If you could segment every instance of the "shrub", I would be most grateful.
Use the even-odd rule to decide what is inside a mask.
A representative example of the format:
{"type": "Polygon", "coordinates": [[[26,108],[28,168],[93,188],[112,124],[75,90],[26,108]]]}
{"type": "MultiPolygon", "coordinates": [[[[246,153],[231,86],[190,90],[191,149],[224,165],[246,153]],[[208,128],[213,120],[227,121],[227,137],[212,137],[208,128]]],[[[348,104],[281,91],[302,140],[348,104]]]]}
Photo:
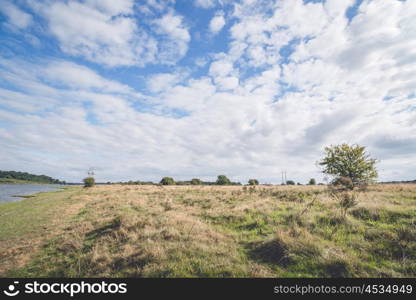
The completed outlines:
{"type": "Polygon", "coordinates": [[[249,185],[258,185],[259,183],[260,182],[256,179],[249,179],[248,182],[249,185]]]}
{"type": "Polygon", "coordinates": [[[341,210],[341,217],[345,219],[348,209],[349,209],[357,205],[358,193],[351,191],[355,188],[351,179],[347,177],[336,177],[328,186],[329,194],[331,197],[338,201],[339,206],[341,210]]]}
{"type": "Polygon", "coordinates": [[[288,185],[295,185],[295,182],[292,180],[287,180],[286,183],[288,185]]]}
{"type": "Polygon", "coordinates": [[[218,185],[230,185],[231,183],[231,181],[224,175],[218,175],[216,183],[218,185]]]}
{"type": "Polygon", "coordinates": [[[357,205],[358,195],[356,192],[346,191],[339,190],[333,189],[330,193],[331,196],[338,201],[341,210],[341,214],[342,218],[345,218],[348,210],[349,209],[357,205]]]}
{"type": "Polygon", "coordinates": [[[358,198],[356,193],[350,193],[346,192],[341,194],[339,205],[340,205],[342,217],[345,218],[348,210],[349,209],[357,205],[357,198],[358,198]]]}
{"type": "Polygon", "coordinates": [[[192,183],[189,181],[177,181],[173,184],[180,185],[189,185],[192,183]]]}
{"type": "Polygon", "coordinates": [[[95,185],[95,179],[92,177],[87,177],[83,179],[84,185],[84,187],[91,187],[95,185]]]}
{"type": "Polygon", "coordinates": [[[316,185],[316,180],[313,178],[311,178],[308,183],[310,185],[316,185]]]}
{"type": "Polygon", "coordinates": [[[175,185],[175,182],[173,178],[169,177],[163,177],[161,181],[160,180],[160,184],[165,185],[175,185]]]}
{"type": "Polygon", "coordinates": [[[201,185],[202,183],[202,181],[200,179],[194,178],[191,180],[191,185],[201,185]]]}

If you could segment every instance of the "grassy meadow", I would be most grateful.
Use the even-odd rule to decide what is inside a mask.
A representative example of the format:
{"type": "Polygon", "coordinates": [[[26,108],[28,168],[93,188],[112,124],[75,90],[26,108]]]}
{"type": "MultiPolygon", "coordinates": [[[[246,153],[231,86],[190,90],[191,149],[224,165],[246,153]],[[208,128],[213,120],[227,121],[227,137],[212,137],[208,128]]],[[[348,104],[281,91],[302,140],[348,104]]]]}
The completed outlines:
{"type": "Polygon", "coordinates": [[[344,220],[341,216],[338,203],[330,197],[325,186],[169,186],[99,185],[87,189],[77,186],[67,187],[62,191],[42,193],[22,201],[0,204],[0,276],[27,277],[253,277],[416,277],[416,184],[411,184],[371,185],[367,192],[360,192],[358,205],[350,210],[344,220]]]}

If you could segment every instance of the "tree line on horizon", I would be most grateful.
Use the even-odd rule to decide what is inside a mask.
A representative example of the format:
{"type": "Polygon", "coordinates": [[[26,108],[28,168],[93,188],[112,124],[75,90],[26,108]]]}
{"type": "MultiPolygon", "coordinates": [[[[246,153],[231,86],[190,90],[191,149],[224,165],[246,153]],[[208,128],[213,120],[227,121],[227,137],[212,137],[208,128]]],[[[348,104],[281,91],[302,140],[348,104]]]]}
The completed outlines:
{"type": "Polygon", "coordinates": [[[45,175],[39,175],[31,174],[26,172],[12,171],[1,171],[0,169],[0,179],[4,179],[19,180],[28,181],[37,183],[54,184],[65,184],[65,181],[61,181],[45,175]]]}
{"type": "MultiPolygon", "coordinates": [[[[226,175],[218,175],[216,181],[203,181],[198,178],[194,178],[190,180],[180,181],[176,181],[171,177],[164,177],[157,183],[150,181],[132,181],[132,180],[125,182],[107,182],[104,184],[113,184],[136,185],[244,185],[240,182],[234,182],[229,179],[226,175]]],[[[257,185],[261,185],[257,179],[249,179],[246,185],[254,186],[257,185]]],[[[282,185],[302,185],[300,182],[296,183],[292,180],[288,180],[282,185]]],[[[310,185],[316,185],[316,180],[312,177],[307,184],[310,185]]],[[[267,185],[272,185],[270,184],[264,184],[267,185]]]]}

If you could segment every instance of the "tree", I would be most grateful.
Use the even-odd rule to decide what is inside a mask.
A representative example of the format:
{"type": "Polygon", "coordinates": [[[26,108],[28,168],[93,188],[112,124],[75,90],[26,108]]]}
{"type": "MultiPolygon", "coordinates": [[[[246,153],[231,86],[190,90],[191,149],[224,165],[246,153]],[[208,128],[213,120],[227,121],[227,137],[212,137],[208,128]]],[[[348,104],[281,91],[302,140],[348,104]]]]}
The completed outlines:
{"type": "Polygon", "coordinates": [[[218,185],[230,185],[231,183],[231,181],[224,175],[218,175],[216,183],[218,185]]]}
{"type": "Polygon", "coordinates": [[[311,178],[308,183],[310,185],[316,185],[316,180],[313,178],[311,178]]]}
{"type": "Polygon", "coordinates": [[[287,180],[286,183],[288,185],[295,185],[295,182],[292,180],[287,180]]]}
{"type": "Polygon", "coordinates": [[[163,177],[161,181],[160,180],[160,184],[165,185],[175,185],[175,182],[173,178],[169,177],[163,177]]]}
{"type": "Polygon", "coordinates": [[[91,187],[95,185],[95,181],[94,177],[87,177],[83,179],[85,189],[86,188],[91,187]]]}
{"type": "Polygon", "coordinates": [[[344,186],[351,190],[355,187],[368,184],[377,178],[378,174],[375,165],[378,161],[370,157],[370,156],[365,150],[365,146],[342,144],[340,145],[332,145],[325,148],[325,156],[319,163],[323,168],[323,173],[334,177],[333,183],[344,185],[343,182],[349,182],[349,184],[344,186]]]}
{"type": "Polygon", "coordinates": [[[201,180],[197,178],[193,178],[190,183],[192,184],[190,185],[201,185],[202,183],[202,181],[201,180]]]}
{"type": "Polygon", "coordinates": [[[249,185],[258,185],[259,183],[260,182],[256,179],[249,179],[248,182],[249,185]]]}

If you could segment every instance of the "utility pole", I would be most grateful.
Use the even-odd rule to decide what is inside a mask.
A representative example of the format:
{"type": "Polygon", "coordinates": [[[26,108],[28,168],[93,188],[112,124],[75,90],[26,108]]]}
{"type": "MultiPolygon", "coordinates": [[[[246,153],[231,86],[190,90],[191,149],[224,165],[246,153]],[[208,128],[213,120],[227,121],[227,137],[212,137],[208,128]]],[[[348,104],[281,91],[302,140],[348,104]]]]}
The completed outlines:
{"type": "Polygon", "coordinates": [[[286,170],[284,171],[282,171],[282,185],[285,185],[287,182],[286,170]]]}
{"type": "Polygon", "coordinates": [[[92,168],[91,166],[88,171],[87,172],[87,173],[89,177],[93,177],[95,175],[94,170],[93,166],[92,168]]]}

